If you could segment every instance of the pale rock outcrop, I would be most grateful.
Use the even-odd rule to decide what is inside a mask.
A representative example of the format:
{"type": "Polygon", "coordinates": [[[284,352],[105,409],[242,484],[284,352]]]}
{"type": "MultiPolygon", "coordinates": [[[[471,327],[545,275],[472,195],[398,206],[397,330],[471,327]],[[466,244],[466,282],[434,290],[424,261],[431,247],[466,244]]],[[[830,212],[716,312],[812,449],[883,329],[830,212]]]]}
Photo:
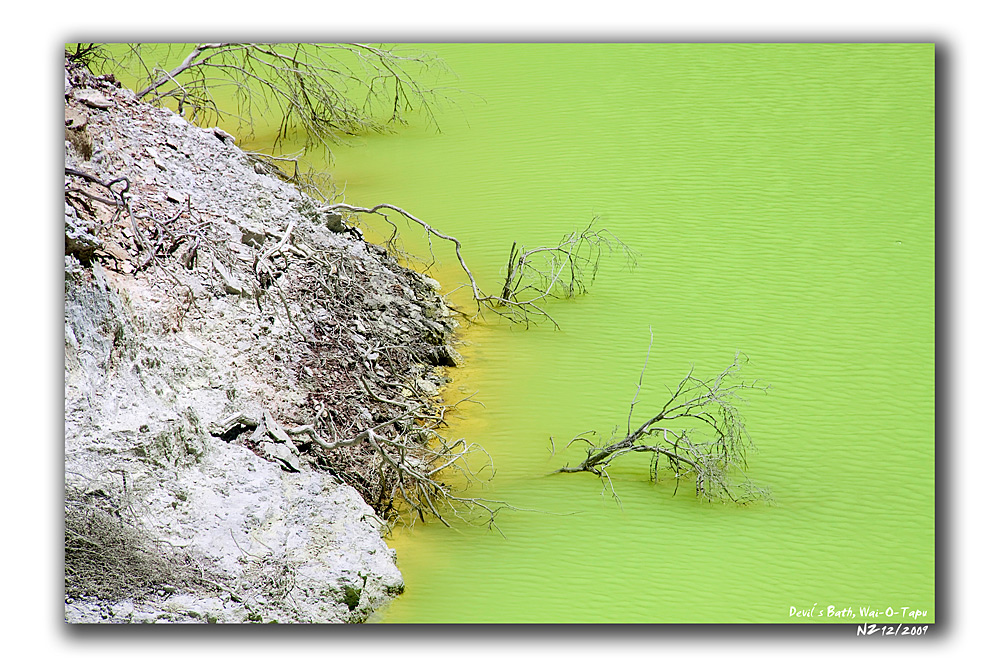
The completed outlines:
{"type": "MultiPolygon", "coordinates": [[[[109,80],[66,66],[67,166],[107,182],[126,175],[131,195],[166,212],[191,205],[191,228],[219,239],[231,262],[180,244],[174,253],[181,268],[168,274],[145,257],[130,218],[102,208],[107,225],[81,219],[74,207],[66,205],[65,308],[65,420],[67,531],[96,515],[131,532],[140,552],[159,553],[176,572],[149,589],[104,598],[68,592],[65,615],[68,622],[360,622],[404,588],[394,555],[382,539],[384,524],[356,490],[302,459],[294,446],[253,451],[246,434],[231,438],[214,427],[237,412],[289,419],[311,407],[303,373],[312,353],[287,318],[263,316],[255,304],[255,275],[243,269],[250,250],[274,242],[290,224],[315,247],[339,249],[376,288],[364,298],[348,333],[363,345],[365,331],[378,331],[407,340],[432,340],[429,355],[449,356],[442,332],[449,329],[447,308],[426,280],[400,267],[337,220],[322,215],[298,189],[260,170],[224,133],[197,128],[172,112],[147,106],[109,80]]],[[[430,363],[413,367],[421,388],[433,390],[440,381],[430,363]]],[[[289,312],[305,323],[337,314],[311,311],[293,301],[289,312]]]]}

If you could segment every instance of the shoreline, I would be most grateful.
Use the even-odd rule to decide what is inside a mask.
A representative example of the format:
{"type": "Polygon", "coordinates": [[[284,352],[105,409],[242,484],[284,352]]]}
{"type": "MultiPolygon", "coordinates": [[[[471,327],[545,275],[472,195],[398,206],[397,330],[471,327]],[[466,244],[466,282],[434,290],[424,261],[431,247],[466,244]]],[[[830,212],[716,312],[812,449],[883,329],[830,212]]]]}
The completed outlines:
{"type": "MultiPolygon", "coordinates": [[[[364,242],[345,221],[244,153],[225,131],[195,127],[177,114],[145,104],[107,75],[99,77],[66,63],[65,437],[67,549],[66,621],[73,623],[166,622],[361,622],[403,590],[404,583],[383,535],[393,502],[375,453],[356,433],[393,421],[395,406],[432,405],[446,380],[437,368],[459,363],[451,341],[456,324],[432,280],[398,264],[384,249],[364,242]]],[[[404,436],[416,427],[400,419],[395,429],[404,436]]]]}

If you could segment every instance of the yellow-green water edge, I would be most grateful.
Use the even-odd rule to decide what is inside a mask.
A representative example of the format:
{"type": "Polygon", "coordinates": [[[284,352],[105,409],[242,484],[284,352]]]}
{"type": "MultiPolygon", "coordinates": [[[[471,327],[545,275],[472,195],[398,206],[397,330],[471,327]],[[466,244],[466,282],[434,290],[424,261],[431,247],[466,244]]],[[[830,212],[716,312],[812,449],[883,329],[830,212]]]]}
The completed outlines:
{"type": "MultiPolygon", "coordinates": [[[[495,532],[425,525],[394,538],[408,589],[382,615],[386,622],[811,622],[860,618],[790,617],[789,608],[923,608],[934,621],[934,107],[933,45],[429,45],[455,71],[462,93],[438,115],[444,134],[425,131],[418,122],[396,135],[366,137],[362,146],[338,150],[334,174],[354,204],[392,201],[460,239],[469,262],[485,284],[498,275],[514,239],[531,247],[586,225],[593,215],[642,254],[633,273],[608,262],[589,295],[551,308],[563,330],[542,326],[526,332],[496,324],[468,331],[467,366],[455,373],[455,393],[474,390],[486,409],[470,406],[453,423],[453,434],[478,441],[492,453],[498,473],[484,494],[552,514],[510,512],[500,517],[506,540],[495,532]],[[657,394],[694,366],[706,376],[722,369],[738,349],[751,357],[747,374],[773,385],[767,396],[754,396],[743,412],[760,453],[751,459],[751,476],[772,488],[777,506],[735,507],[701,503],[688,488],[649,484],[643,459],[614,477],[620,507],[592,476],[548,476],[559,465],[578,462],[568,453],[550,459],[549,436],[562,443],[580,431],[623,425],[653,327],[654,341],[638,410],[656,409],[657,394]]],[[[460,282],[439,246],[437,272],[448,289],[460,282]]]]}

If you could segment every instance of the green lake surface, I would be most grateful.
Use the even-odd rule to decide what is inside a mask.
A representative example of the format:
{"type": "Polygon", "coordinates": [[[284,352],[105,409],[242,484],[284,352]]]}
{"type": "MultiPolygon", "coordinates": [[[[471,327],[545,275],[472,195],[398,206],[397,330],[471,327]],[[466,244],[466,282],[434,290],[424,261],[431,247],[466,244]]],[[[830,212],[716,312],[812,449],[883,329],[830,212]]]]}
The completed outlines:
{"type": "MultiPolygon", "coordinates": [[[[770,623],[861,622],[861,617],[819,617],[819,610],[868,607],[897,612],[877,622],[899,622],[902,607],[927,611],[921,622],[934,622],[934,46],[929,44],[628,44],[427,44],[452,70],[450,100],[437,114],[438,134],[416,117],[406,129],[337,148],[332,174],[352,204],[394,203],[462,241],[464,255],[484,289],[496,291],[513,240],[530,247],[554,242],[571,229],[583,229],[595,216],[641,256],[634,270],[613,259],[606,260],[588,295],[550,305],[561,330],[543,324],[528,330],[494,322],[462,328],[464,365],[453,372],[448,399],[476,394],[452,419],[448,436],[474,440],[491,453],[497,474],[475,493],[539,512],[503,511],[496,530],[428,524],[397,529],[392,537],[407,590],[379,616],[391,623],[770,623]],[[548,475],[584,457],[574,449],[551,456],[550,437],[560,446],[583,430],[622,431],[653,331],[653,340],[636,415],[649,416],[693,364],[697,375],[713,377],[740,351],[750,358],[743,375],[770,384],[768,394],[754,394],[742,412],[759,451],[750,458],[750,476],[770,488],[776,502],[742,507],[699,501],[690,484],[652,484],[643,458],[611,470],[619,503],[594,475],[548,475]],[[816,610],[814,617],[790,616],[791,607],[816,610]]],[[[449,292],[463,283],[449,246],[440,244],[432,272],[449,292]]],[[[415,233],[412,252],[427,254],[415,233]]]]}
{"type": "MultiPolygon", "coordinates": [[[[338,151],[334,175],[353,204],[393,202],[459,239],[478,280],[496,291],[512,240],[534,248],[584,226],[595,216],[641,255],[635,270],[607,260],[587,296],[551,306],[562,330],[543,325],[528,331],[500,324],[467,328],[466,366],[455,373],[455,398],[471,391],[485,407],[470,405],[452,423],[453,434],[479,442],[493,457],[497,474],[483,494],[549,513],[506,512],[498,519],[503,532],[424,525],[394,538],[407,589],[382,615],[386,622],[534,622],[719,623],[856,622],[856,617],[790,617],[790,608],[919,608],[934,616],[934,45],[429,44],[457,75],[455,105],[439,113],[442,134],[413,129],[338,151]],[[742,411],[759,451],[750,461],[750,474],[772,491],[777,504],[740,507],[700,502],[689,487],[649,483],[645,458],[617,471],[614,482],[621,506],[593,475],[546,475],[561,465],[580,462],[582,452],[551,455],[549,436],[561,445],[581,431],[623,428],[652,328],[653,344],[636,415],[656,412],[666,386],[674,386],[692,365],[708,377],[724,369],[738,349],[751,359],[744,374],[772,385],[767,395],[754,395],[742,411]]],[[[461,283],[445,245],[436,248],[438,276],[449,290],[461,283]]]]}

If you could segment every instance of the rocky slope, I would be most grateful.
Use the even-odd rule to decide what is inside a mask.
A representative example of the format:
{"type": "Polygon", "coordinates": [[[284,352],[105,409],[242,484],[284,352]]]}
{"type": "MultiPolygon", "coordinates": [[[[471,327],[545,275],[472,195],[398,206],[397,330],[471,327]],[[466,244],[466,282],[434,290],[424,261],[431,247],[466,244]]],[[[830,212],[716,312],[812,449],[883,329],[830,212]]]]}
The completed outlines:
{"type": "Polygon", "coordinates": [[[444,380],[434,368],[457,358],[447,341],[453,323],[431,280],[402,267],[382,249],[365,243],[355,229],[243,151],[221,130],[199,129],[177,114],[142,103],[108,77],[96,77],[66,62],[65,446],[66,450],[66,618],[68,622],[361,622],[404,587],[382,533],[392,498],[375,453],[361,444],[324,449],[316,443],[343,440],[392,417],[396,406],[426,403],[444,380]]]}

